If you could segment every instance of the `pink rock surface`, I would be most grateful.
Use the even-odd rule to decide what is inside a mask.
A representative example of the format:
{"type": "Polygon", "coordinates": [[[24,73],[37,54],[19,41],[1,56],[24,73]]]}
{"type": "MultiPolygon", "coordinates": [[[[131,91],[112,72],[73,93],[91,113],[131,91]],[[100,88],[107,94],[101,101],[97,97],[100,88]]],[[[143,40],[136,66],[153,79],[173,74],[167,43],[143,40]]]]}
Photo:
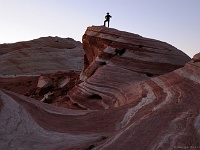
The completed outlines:
{"type": "Polygon", "coordinates": [[[81,43],[70,38],[48,37],[44,37],[30,41],[26,41],[10,44],[0,44],[0,65],[1,67],[0,72],[0,76],[15,75],[38,75],[60,71],[81,71],[82,69],[84,52],[82,48],[82,44],[81,43]]]}
{"type": "Polygon", "coordinates": [[[72,91],[69,95],[72,101],[82,107],[88,109],[107,109],[113,107],[117,107],[125,104],[123,103],[129,100],[129,95],[128,91],[133,88],[136,83],[154,77],[167,73],[184,66],[184,64],[191,60],[186,54],[172,46],[164,42],[152,39],[145,38],[141,36],[134,34],[109,28],[93,26],[88,28],[83,36],[83,47],[86,53],[85,58],[84,69],[81,75],[80,79],[84,81],[75,88],[72,91]]]}
{"type": "Polygon", "coordinates": [[[66,38],[54,37],[48,36],[50,37],[42,37],[38,39],[36,39],[29,41],[25,41],[14,43],[10,43],[0,44],[0,55],[8,53],[12,51],[19,50],[27,48],[39,47],[46,47],[62,49],[72,49],[76,47],[82,43],[78,42],[77,42],[70,38],[66,38]]]}

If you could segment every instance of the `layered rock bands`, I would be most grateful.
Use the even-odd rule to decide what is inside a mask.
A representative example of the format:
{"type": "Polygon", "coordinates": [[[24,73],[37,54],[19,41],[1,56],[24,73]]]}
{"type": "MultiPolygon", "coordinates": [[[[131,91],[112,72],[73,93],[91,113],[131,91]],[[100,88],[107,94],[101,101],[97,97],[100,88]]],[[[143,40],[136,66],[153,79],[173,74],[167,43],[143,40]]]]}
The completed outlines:
{"type": "Polygon", "coordinates": [[[84,68],[80,77],[82,82],[72,89],[68,95],[74,104],[85,110],[76,110],[60,108],[40,102],[34,100],[9,91],[4,90],[0,90],[0,149],[5,149],[14,150],[18,149],[35,150],[89,150],[93,149],[100,150],[155,150],[194,149],[200,148],[200,100],[199,96],[200,90],[200,53],[195,55],[192,60],[182,52],[169,44],[155,40],[144,38],[138,35],[133,34],[103,27],[89,27],[83,37],[83,47],[86,52],[85,59],[84,68]]]}
{"type": "Polygon", "coordinates": [[[144,81],[157,76],[168,73],[174,70],[184,66],[190,59],[186,54],[172,46],[164,42],[156,40],[145,38],[141,36],[134,34],[107,28],[93,26],[88,28],[83,36],[83,47],[86,53],[84,60],[84,67],[80,79],[84,81],[80,84],[69,94],[72,100],[84,108],[88,109],[107,109],[113,107],[117,107],[126,104],[130,99],[130,95],[128,91],[134,92],[132,91],[139,92],[133,88],[139,82],[144,81]]]}

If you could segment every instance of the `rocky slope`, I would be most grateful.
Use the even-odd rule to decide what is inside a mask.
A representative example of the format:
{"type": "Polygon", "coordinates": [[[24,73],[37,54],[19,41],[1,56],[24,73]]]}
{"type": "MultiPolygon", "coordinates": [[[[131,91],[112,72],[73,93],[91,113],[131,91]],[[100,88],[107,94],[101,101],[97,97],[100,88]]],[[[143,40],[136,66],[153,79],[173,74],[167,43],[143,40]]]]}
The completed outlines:
{"type": "MultiPolygon", "coordinates": [[[[159,41],[143,38],[137,35],[132,34],[102,27],[92,27],[88,29],[83,37],[84,48],[86,52],[85,61],[85,67],[81,76],[82,82],[73,89],[69,95],[73,103],[87,110],[76,110],[60,108],[55,106],[39,102],[33,99],[5,90],[0,90],[0,149],[17,150],[15,149],[38,150],[89,150],[93,149],[112,150],[151,150],[198,149],[200,146],[200,101],[199,95],[200,91],[200,53],[194,56],[192,60],[185,54],[173,47],[165,43],[159,41]],[[127,41],[133,40],[131,45],[134,45],[134,41],[138,40],[139,45],[143,45],[141,51],[137,51],[137,44],[129,49],[125,43],[122,47],[111,47],[115,42],[108,43],[116,34],[124,37],[120,39],[116,38],[115,41],[124,41],[125,36],[127,41]],[[151,45],[154,46],[150,51],[143,46],[151,45]],[[169,55],[163,52],[168,51],[169,55]],[[101,95],[104,92],[106,96],[101,95]],[[157,54],[160,56],[158,60],[157,54]],[[88,45],[90,49],[86,48],[88,45]]],[[[41,82],[38,86],[45,85],[41,82]]]]}
{"type": "Polygon", "coordinates": [[[15,44],[0,44],[0,67],[1,65],[0,74],[1,76],[14,75],[38,75],[46,73],[50,73],[58,71],[81,71],[83,62],[83,58],[84,52],[82,48],[82,44],[70,38],[48,37],[44,37],[30,41],[14,43],[15,44]]]}

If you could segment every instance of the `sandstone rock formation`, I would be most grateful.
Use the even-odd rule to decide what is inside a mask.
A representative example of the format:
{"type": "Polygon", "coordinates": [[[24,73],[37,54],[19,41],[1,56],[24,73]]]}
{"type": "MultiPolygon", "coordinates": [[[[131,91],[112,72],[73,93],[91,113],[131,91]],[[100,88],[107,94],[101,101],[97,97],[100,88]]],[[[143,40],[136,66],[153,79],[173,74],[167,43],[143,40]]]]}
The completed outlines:
{"type": "Polygon", "coordinates": [[[0,44],[0,67],[1,65],[0,74],[1,76],[12,75],[38,75],[46,73],[50,73],[58,71],[81,71],[83,62],[83,58],[84,52],[82,48],[82,44],[70,38],[48,37],[44,37],[30,41],[14,43],[15,44],[0,44]]]}
{"type": "Polygon", "coordinates": [[[88,28],[83,36],[83,47],[86,53],[84,60],[84,69],[80,77],[84,82],[78,85],[69,95],[72,101],[80,106],[84,108],[95,109],[106,109],[112,107],[117,107],[126,104],[126,102],[130,100],[129,94],[127,91],[134,87],[137,82],[143,81],[156,76],[167,73],[184,66],[190,59],[186,54],[172,46],[166,43],[156,40],[145,38],[135,34],[119,31],[115,29],[111,29],[103,27],[92,26],[88,28]]]}
{"type": "MultiPolygon", "coordinates": [[[[195,55],[192,60],[187,55],[166,43],[141,37],[141,36],[102,27],[89,27],[83,37],[83,45],[86,52],[84,67],[83,71],[81,75],[82,83],[77,82],[76,87],[71,90],[69,95],[72,103],[81,109],[86,110],[76,110],[60,108],[52,105],[46,104],[10,91],[2,89],[0,93],[0,149],[17,150],[15,149],[38,150],[89,150],[93,149],[100,150],[155,150],[196,149],[200,147],[200,100],[199,96],[200,90],[200,53],[195,55]]],[[[58,77],[58,80],[52,79],[53,85],[59,86],[66,79],[65,89],[72,81],[67,82],[67,77],[58,77]]]]}
{"type": "Polygon", "coordinates": [[[120,150],[124,149],[129,150],[137,149],[142,150],[157,150],[162,149],[170,150],[187,148],[192,149],[200,146],[200,101],[199,97],[200,87],[200,53],[194,57],[195,59],[186,64],[185,67],[178,69],[173,72],[143,81],[136,84],[126,92],[129,94],[129,101],[124,105],[120,107],[107,109],[102,111],[90,110],[76,110],[64,109],[43,103],[38,102],[34,100],[8,91],[2,90],[0,92],[0,149],[4,149],[15,150],[16,148],[30,150],[67,150],[84,149],[120,150]]]}

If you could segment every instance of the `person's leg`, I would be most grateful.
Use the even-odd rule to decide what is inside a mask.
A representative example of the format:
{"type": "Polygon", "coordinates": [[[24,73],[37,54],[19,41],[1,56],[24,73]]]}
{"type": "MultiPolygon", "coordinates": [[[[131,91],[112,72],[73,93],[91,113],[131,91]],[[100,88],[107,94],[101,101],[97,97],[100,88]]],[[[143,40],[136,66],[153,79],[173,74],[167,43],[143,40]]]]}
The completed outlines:
{"type": "Polygon", "coordinates": [[[104,26],[106,26],[106,19],[104,22],[104,26]]]}
{"type": "Polygon", "coordinates": [[[108,21],[108,29],[109,27],[109,19],[108,21]]]}

